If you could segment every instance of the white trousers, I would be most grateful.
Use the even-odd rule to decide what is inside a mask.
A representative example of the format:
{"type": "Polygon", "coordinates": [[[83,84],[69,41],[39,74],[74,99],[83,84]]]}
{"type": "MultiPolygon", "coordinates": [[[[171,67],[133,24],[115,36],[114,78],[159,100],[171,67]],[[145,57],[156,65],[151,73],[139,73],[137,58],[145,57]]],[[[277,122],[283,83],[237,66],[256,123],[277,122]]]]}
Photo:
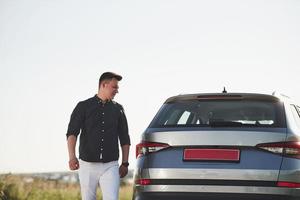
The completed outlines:
{"type": "Polygon", "coordinates": [[[81,188],[81,192],[82,200],[96,200],[96,194],[97,186],[99,185],[101,189],[102,193],[103,200],[118,200],[119,192],[120,179],[119,174],[119,170],[118,161],[114,161],[106,163],[99,163],[87,162],[79,159],[79,172],[78,170],[80,184],[81,188]]]}

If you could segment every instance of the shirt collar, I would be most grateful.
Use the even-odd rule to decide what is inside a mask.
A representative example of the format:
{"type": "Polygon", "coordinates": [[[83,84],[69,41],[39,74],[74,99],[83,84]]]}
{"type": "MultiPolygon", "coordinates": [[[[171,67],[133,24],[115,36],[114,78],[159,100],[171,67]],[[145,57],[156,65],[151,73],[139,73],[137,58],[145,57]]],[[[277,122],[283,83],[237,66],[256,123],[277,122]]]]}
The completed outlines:
{"type": "Polygon", "coordinates": [[[110,100],[104,101],[100,98],[97,96],[97,93],[94,97],[95,100],[99,103],[106,104],[104,103],[109,103],[112,101],[110,100]]]}

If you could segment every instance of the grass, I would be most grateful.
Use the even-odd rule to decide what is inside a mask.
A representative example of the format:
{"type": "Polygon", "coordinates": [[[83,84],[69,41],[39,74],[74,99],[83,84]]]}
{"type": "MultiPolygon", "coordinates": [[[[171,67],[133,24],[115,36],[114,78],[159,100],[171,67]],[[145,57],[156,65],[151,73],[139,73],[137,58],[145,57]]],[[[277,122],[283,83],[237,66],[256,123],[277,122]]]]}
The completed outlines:
{"type": "MultiPolygon", "coordinates": [[[[63,181],[57,180],[47,180],[40,178],[28,178],[28,176],[16,175],[8,174],[6,175],[0,175],[0,200],[81,200],[79,183],[68,183],[63,181]]],[[[119,200],[131,200],[132,196],[132,185],[128,184],[123,184],[120,188],[119,196],[119,200]]],[[[102,200],[101,195],[100,189],[97,189],[97,200],[102,200]]]]}

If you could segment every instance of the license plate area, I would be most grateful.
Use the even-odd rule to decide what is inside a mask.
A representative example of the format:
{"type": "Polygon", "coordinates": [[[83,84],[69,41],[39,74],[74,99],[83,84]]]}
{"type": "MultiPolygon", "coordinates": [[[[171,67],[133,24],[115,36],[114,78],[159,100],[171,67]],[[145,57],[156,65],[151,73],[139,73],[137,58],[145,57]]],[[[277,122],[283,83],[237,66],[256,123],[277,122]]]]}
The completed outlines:
{"type": "Polygon", "coordinates": [[[186,161],[222,161],[235,162],[239,162],[240,158],[240,150],[238,149],[227,149],[209,148],[186,148],[185,150],[184,148],[183,160],[186,161]]]}

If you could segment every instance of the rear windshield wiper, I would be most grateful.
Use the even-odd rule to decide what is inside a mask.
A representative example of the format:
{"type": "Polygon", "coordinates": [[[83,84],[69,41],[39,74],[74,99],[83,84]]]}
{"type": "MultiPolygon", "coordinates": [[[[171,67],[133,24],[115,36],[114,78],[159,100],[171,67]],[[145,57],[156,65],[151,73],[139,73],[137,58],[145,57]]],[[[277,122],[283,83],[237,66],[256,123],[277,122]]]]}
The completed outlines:
{"type": "Polygon", "coordinates": [[[210,121],[209,124],[209,126],[214,127],[240,127],[244,125],[240,122],[230,121],[210,121]]]}

